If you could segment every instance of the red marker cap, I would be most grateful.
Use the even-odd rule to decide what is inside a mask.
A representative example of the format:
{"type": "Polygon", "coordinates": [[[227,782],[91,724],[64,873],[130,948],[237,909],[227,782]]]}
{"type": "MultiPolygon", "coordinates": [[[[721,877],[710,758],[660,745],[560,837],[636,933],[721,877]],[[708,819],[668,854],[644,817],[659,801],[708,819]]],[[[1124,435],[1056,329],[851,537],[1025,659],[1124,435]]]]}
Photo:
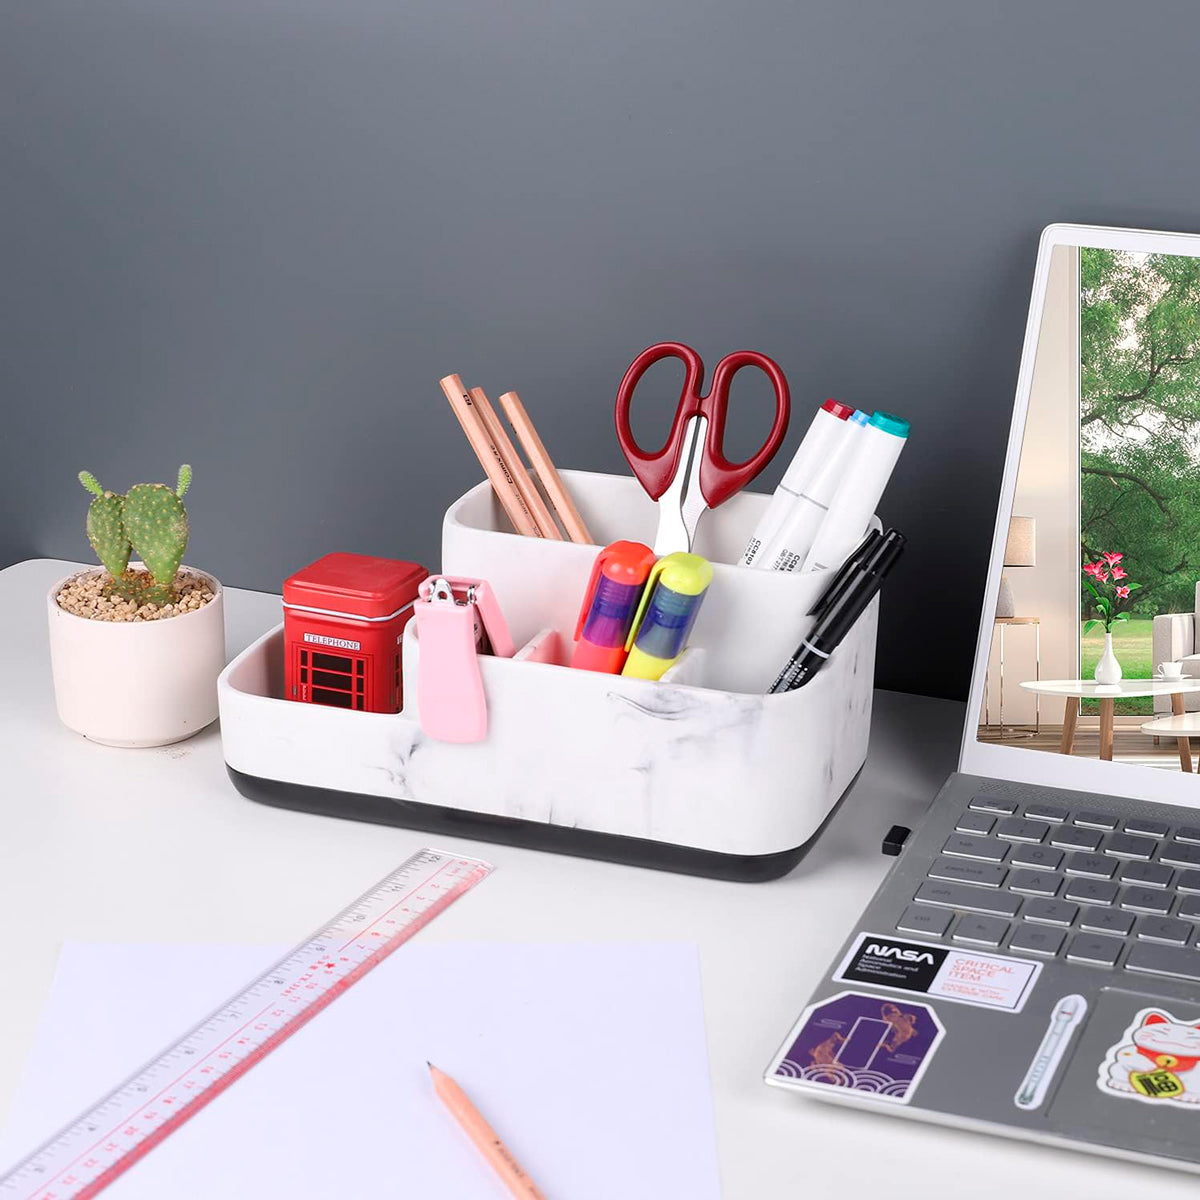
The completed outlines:
{"type": "Polygon", "coordinates": [[[847,420],[855,411],[854,407],[843,404],[832,398],[828,398],[821,407],[824,411],[829,412],[840,420],[847,420]]]}

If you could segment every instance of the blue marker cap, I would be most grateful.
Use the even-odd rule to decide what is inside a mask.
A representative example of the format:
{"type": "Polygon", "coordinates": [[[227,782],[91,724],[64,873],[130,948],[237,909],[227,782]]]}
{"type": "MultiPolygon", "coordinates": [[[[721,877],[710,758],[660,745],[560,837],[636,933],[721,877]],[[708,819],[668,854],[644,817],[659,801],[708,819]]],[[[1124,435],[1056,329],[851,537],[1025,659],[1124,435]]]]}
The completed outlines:
{"type": "Polygon", "coordinates": [[[870,419],[870,424],[886,433],[902,438],[908,438],[910,425],[908,421],[892,414],[880,411],[876,411],[870,419]]]}
{"type": "Polygon", "coordinates": [[[863,426],[868,425],[870,418],[867,413],[862,410],[855,410],[848,419],[858,425],[863,426]]]}

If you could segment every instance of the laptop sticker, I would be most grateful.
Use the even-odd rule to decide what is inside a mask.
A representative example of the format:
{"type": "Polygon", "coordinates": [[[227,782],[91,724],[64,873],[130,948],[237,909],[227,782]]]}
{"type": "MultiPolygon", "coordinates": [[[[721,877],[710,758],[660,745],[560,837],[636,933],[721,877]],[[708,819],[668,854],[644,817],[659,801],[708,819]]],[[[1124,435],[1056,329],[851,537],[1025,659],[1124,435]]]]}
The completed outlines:
{"type": "Polygon", "coordinates": [[[1077,993],[1062,998],[1055,1006],[1043,1038],[1014,1098],[1015,1106],[1028,1111],[1036,1110],[1042,1105],[1059,1066],[1067,1051],[1073,1032],[1082,1022],[1087,1010],[1086,1000],[1077,993]]]}
{"type": "Polygon", "coordinates": [[[1107,1095],[1146,1103],[1195,1106],[1193,1111],[1200,1115],[1200,1012],[1183,1019],[1161,1008],[1143,1008],[1136,1014],[1120,1042],[1110,1048],[1099,1069],[1097,1086],[1107,1095]]]}
{"type": "Polygon", "coordinates": [[[945,1031],[933,1010],[924,1004],[853,992],[844,992],[806,1008],[779,1058],[767,1075],[770,1082],[814,1087],[846,1089],[891,1103],[908,1104],[945,1031]]]}
{"type": "Polygon", "coordinates": [[[1020,1013],[1038,977],[1043,964],[1018,958],[946,947],[928,943],[864,933],[860,935],[834,975],[837,980],[908,992],[918,992],[956,1002],[1020,1013]]]}

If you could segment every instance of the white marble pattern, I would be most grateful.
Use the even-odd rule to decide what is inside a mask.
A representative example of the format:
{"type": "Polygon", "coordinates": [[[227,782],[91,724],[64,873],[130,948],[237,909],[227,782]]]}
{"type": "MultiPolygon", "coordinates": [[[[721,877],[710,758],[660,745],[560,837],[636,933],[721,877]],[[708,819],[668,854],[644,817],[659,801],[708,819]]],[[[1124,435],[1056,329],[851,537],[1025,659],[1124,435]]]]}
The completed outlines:
{"type": "Polygon", "coordinates": [[[489,736],[473,746],[437,742],[422,734],[416,714],[415,678],[418,648],[414,631],[405,644],[406,711],[398,715],[356,713],[281,700],[282,627],[268,633],[229,665],[218,683],[226,763],[239,771],[266,778],[637,837],[733,854],[770,854],[799,846],[810,838],[865,761],[870,720],[877,613],[876,601],[822,672],[802,690],[778,696],[744,694],[575,671],[554,665],[488,658],[480,660],[489,709],[489,736]]]}
{"type": "MultiPolygon", "coordinates": [[[[406,627],[404,643],[405,712],[395,715],[350,712],[276,699],[282,695],[282,631],[269,633],[230,664],[218,682],[225,761],[238,771],[263,778],[640,838],[730,854],[763,855],[792,850],[808,841],[866,760],[873,689],[878,599],[808,687],[776,697],[762,694],[792,653],[809,622],[806,614],[832,574],[790,575],[733,566],[768,497],[743,492],[701,520],[697,549],[714,560],[714,579],[690,641],[694,649],[659,683],[567,669],[549,662],[479,658],[490,722],[485,740],[467,745],[434,741],[420,730],[416,679],[420,649],[414,621],[406,627]]],[[[502,519],[485,482],[450,506],[443,527],[443,570],[449,574],[490,580],[518,645],[539,645],[555,631],[567,646],[596,547],[505,534],[497,528],[502,519]]],[[[564,471],[564,478],[593,533],[605,541],[653,536],[656,509],[633,479],[564,471]]]]}

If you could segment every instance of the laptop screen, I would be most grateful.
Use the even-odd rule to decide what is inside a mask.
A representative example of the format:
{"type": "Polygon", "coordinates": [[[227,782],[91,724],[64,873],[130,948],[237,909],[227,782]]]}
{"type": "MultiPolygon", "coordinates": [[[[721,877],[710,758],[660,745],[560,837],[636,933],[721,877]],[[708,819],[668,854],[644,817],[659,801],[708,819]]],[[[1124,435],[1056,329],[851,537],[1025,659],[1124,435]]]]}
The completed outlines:
{"type": "Polygon", "coordinates": [[[1200,753],[1200,262],[1196,237],[1053,226],[1043,237],[998,519],[963,754],[964,770],[1188,803],[1200,801],[1195,751],[1200,753]]]}

